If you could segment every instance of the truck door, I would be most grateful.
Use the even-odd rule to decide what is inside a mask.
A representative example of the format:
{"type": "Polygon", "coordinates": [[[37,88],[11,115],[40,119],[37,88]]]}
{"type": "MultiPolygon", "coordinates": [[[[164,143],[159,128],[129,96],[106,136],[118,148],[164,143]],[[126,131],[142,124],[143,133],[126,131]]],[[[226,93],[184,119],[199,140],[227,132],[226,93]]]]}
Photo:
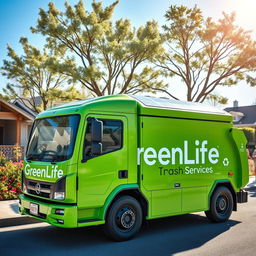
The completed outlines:
{"type": "Polygon", "coordinates": [[[78,201],[78,207],[83,208],[93,208],[102,206],[104,203],[106,198],[115,187],[121,184],[127,183],[127,179],[126,175],[128,171],[128,163],[127,159],[128,147],[127,122],[126,117],[113,115],[88,115],[85,121],[84,138],[82,139],[80,152],[81,160],[78,165],[78,189],[77,193],[78,201]],[[94,118],[103,122],[102,154],[97,156],[91,156],[91,125],[89,119],[94,118]]]}

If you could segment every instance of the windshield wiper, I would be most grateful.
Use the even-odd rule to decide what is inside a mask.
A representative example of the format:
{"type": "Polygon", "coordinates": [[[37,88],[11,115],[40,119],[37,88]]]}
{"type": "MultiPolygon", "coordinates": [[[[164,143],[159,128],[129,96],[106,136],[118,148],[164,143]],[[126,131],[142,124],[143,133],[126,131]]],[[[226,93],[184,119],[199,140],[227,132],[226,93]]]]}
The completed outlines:
{"type": "Polygon", "coordinates": [[[47,153],[36,154],[34,155],[30,154],[26,156],[26,160],[29,161],[44,161],[53,163],[53,164],[57,162],[63,161],[67,159],[67,155],[54,155],[51,153],[49,153],[45,152],[47,153]]]}
{"type": "Polygon", "coordinates": [[[26,160],[29,161],[36,160],[36,155],[30,155],[32,154],[26,156],[26,160]]]}

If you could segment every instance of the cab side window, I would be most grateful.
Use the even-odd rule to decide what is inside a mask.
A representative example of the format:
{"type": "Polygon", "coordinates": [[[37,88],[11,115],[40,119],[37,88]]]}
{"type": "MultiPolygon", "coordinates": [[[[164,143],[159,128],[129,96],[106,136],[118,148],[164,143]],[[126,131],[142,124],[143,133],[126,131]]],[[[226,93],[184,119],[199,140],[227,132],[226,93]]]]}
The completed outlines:
{"type": "MultiPolygon", "coordinates": [[[[102,150],[102,154],[104,154],[112,152],[118,150],[122,148],[123,140],[123,125],[122,121],[118,120],[117,120],[98,119],[103,122],[103,129],[102,150]]],[[[92,144],[91,137],[91,125],[89,122],[87,125],[85,137],[84,153],[84,157],[92,157],[91,152],[91,142],[92,144]]]]}

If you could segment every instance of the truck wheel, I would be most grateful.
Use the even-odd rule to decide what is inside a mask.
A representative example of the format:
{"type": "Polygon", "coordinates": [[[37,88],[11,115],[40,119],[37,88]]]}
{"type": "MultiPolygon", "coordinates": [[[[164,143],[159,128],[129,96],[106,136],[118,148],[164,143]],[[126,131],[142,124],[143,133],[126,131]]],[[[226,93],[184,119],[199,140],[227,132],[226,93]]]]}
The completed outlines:
{"type": "Polygon", "coordinates": [[[209,211],[205,211],[205,213],[209,220],[210,220],[214,222],[223,222],[228,220],[232,212],[233,208],[233,197],[231,192],[227,187],[221,186],[216,189],[213,194],[211,200],[210,205],[210,209],[209,211]]]}
{"type": "Polygon", "coordinates": [[[105,222],[104,230],[107,236],[116,241],[124,241],[129,239],[133,237],[139,230],[142,224],[142,210],[140,205],[137,200],[130,196],[122,196],[114,202],[108,212],[106,219],[106,224],[105,222]]]}

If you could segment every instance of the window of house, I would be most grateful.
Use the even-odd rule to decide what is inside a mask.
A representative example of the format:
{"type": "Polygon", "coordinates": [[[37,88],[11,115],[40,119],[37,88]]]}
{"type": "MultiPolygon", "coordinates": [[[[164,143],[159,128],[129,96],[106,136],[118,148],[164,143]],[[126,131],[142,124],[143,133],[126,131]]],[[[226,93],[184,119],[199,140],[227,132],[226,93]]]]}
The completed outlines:
{"type": "MultiPolygon", "coordinates": [[[[112,152],[118,150],[122,148],[123,132],[123,125],[122,121],[118,120],[117,120],[98,119],[103,122],[103,129],[102,150],[102,154],[104,154],[112,152]]],[[[92,144],[91,135],[91,123],[88,123],[87,125],[85,139],[84,157],[88,157],[92,156],[91,153],[91,142],[92,144]]]]}

